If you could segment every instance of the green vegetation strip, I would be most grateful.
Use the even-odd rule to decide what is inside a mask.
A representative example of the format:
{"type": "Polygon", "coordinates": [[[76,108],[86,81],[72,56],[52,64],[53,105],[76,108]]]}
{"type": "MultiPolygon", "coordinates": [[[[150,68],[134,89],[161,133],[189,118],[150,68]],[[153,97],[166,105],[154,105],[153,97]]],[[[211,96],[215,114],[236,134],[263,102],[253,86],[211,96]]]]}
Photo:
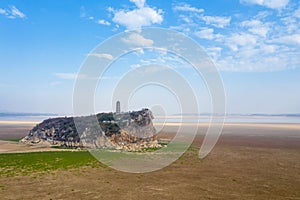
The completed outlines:
{"type": "Polygon", "coordinates": [[[64,169],[77,168],[83,166],[93,166],[91,167],[103,166],[87,151],[80,151],[74,152],[67,151],[63,152],[44,152],[24,153],[4,154],[0,154],[0,176],[9,176],[26,175],[30,174],[34,172],[49,173],[47,172],[60,169],[64,169]]]}
{"type": "Polygon", "coordinates": [[[23,138],[12,138],[10,139],[3,139],[1,140],[14,142],[18,142],[23,138]]]}

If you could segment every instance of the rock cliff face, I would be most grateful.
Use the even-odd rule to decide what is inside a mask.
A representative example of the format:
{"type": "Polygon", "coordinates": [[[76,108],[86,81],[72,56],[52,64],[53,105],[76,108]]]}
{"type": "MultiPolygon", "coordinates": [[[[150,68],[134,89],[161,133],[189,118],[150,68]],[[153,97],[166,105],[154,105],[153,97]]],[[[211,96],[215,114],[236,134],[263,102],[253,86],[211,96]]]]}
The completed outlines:
{"type": "Polygon", "coordinates": [[[91,126],[90,121],[90,117],[79,117],[75,118],[71,117],[62,117],[44,120],[42,123],[36,125],[29,133],[26,137],[21,140],[21,142],[26,143],[34,144],[47,142],[51,145],[70,147],[76,148],[76,147],[99,148],[109,148],[132,151],[139,151],[148,148],[159,148],[160,146],[155,135],[155,129],[152,122],[153,117],[152,112],[148,109],[141,109],[143,110],[123,113],[100,113],[96,115],[98,124],[91,126]],[[80,133],[77,131],[74,120],[80,121],[80,129],[85,130],[80,133]],[[98,125],[102,128],[100,130],[98,125]]]}

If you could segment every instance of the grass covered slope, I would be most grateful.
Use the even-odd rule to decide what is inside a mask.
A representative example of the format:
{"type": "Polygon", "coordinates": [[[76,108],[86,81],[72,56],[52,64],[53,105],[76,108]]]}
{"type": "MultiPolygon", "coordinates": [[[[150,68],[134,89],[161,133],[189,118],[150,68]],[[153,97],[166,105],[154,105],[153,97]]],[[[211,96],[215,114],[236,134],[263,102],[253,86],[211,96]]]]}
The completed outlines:
{"type": "Polygon", "coordinates": [[[34,172],[39,172],[46,173],[50,171],[61,169],[65,169],[76,168],[83,166],[101,166],[99,162],[87,151],[78,151],[74,152],[68,151],[61,152],[40,152],[24,153],[20,153],[0,154],[0,176],[8,176],[27,175],[34,172]]]}

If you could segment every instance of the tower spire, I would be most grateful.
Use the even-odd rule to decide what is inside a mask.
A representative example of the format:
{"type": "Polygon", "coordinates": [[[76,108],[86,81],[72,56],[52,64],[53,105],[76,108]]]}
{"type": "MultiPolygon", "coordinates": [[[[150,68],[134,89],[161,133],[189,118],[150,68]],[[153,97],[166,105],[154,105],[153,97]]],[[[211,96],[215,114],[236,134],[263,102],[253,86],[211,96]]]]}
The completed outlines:
{"type": "Polygon", "coordinates": [[[121,111],[120,105],[120,101],[117,101],[116,104],[116,113],[120,113],[121,111]]]}

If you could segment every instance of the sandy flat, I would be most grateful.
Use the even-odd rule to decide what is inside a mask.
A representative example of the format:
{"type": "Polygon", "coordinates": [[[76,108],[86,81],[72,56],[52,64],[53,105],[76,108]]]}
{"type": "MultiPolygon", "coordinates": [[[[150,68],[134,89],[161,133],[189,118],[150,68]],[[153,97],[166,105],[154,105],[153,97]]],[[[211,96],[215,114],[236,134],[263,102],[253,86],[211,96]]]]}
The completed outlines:
{"type": "Polygon", "coordinates": [[[0,140],[0,154],[3,153],[20,153],[33,152],[52,151],[65,151],[69,149],[59,149],[51,148],[47,145],[37,144],[39,145],[30,145],[16,142],[6,141],[0,140]]]}
{"type": "Polygon", "coordinates": [[[34,126],[22,126],[18,125],[10,126],[4,125],[6,126],[0,126],[0,140],[4,140],[19,139],[25,137],[33,127],[34,126]]]}
{"type": "MultiPolygon", "coordinates": [[[[194,142],[195,150],[186,152],[178,161],[163,169],[151,173],[141,174],[130,174],[103,167],[95,168],[86,166],[79,169],[51,171],[42,175],[32,174],[15,177],[0,177],[0,199],[108,199],[112,200],[127,199],[137,200],[150,199],[182,200],[217,199],[257,199],[261,200],[268,199],[300,199],[300,133],[298,124],[283,124],[235,123],[225,124],[223,132],[211,153],[205,159],[199,160],[198,151],[203,141],[204,134],[208,126],[202,123],[194,142]]],[[[0,149],[7,152],[42,151],[47,150],[47,147],[34,147],[0,140],[0,149]]],[[[176,132],[177,125],[169,124],[160,133],[160,137],[172,138],[176,132]]]]}
{"type": "MultiPolygon", "coordinates": [[[[218,143],[222,144],[233,145],[257,147],[278,148],[300,148],[300,124],[274,124],[252,123],[225,123],[219,139],[218,143]]],[[[57,149],[50,148],[46,145],[31,145],[31,146],[14,142],[2,141],[1,140],[7,140],[25,137],[33,126],[29,125],[19,124],[15,122],[16,124],[9,126],[0,126],[0,148],[0,153],[27,152],[38,151],[54,151],[57,149]]],[[[190,126],[192,128],[198,124],[193,123],[165,123],[163,128],[159,135],[160,138],[172,139],[181,125],[187,127],[187,132],[190,126]]],[[[195,140],[200,146],[210,123],[198,123],[199,128],[195,140]]]]}
{"type": "Polygon", "coordinates": [[[20,125],[24,125],[33,126],[41,122],[39,121],[29,121],[13,120],[0,120],[0,125],[17,125],[15,126],[20,125]]]}

